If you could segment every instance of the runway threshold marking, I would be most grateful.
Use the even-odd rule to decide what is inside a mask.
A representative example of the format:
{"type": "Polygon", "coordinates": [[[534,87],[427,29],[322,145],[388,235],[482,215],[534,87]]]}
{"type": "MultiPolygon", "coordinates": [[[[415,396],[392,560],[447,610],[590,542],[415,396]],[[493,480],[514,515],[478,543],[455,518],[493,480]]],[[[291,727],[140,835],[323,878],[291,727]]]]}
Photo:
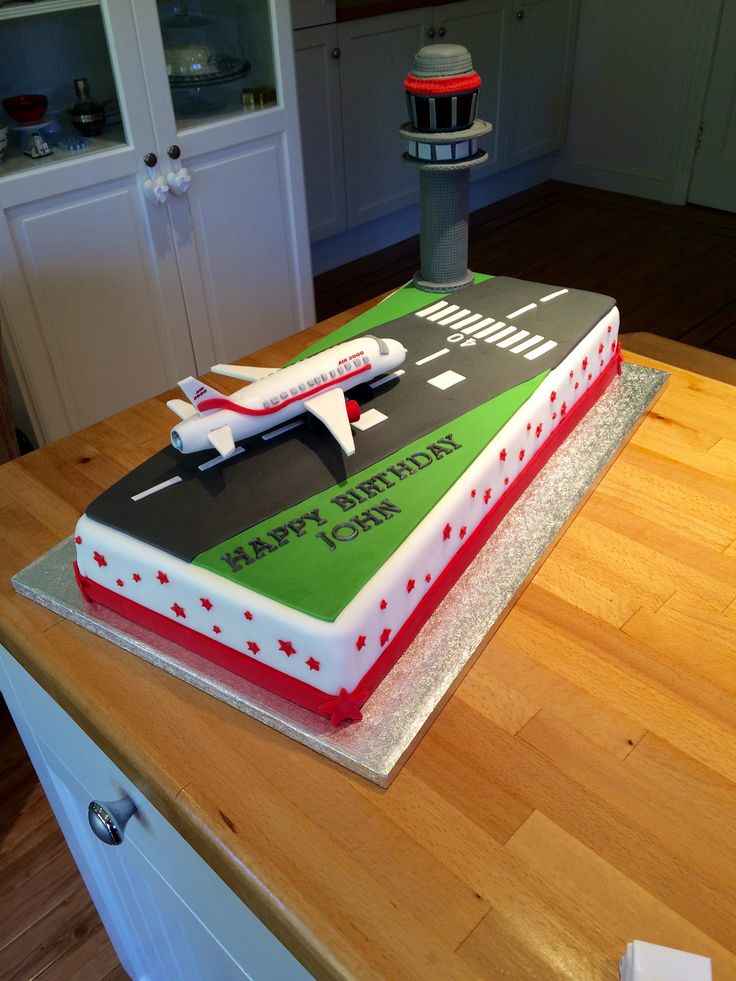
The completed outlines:
{"type": "Polygon", "coordinates": [[[543,355],[557,346],[557,342],[549,340],[545,342],[545,343],[523,355],[524,359],[533,360],[543,355]]]}
{"type": "Polygon", "coordinates": [[[160,491],[168,487],[176,484],[182,480],[182,476],[176,476],[165,481],[155,485],[131,497],[132,501],[136,502],[160,491]]]}
{"type": "Polygon", "coordinates": [[[540,302],[547,302],[567,293],[568,293],[568,288],[564,288],[556,291],[545,296],[540,298],[540,302]]]}

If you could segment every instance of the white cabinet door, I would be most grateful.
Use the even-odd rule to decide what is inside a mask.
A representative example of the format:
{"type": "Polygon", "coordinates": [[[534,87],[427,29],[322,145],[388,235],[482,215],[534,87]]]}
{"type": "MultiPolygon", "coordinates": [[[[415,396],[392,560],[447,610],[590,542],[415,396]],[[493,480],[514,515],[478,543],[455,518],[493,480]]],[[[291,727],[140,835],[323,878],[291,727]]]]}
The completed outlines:
{"type": "Polygon", "coordinates": [[[464,45],[471,54],[474,66],[482,81],[476,116],[492,124],[494,130],[480,141],[480,145],[488,154],[489,160],[486,164],[472,169],[470,173],[471,180],[483,179],[501,168],[500,142],[505,129],[506,121],[503,114],[502,75],[506,57],[505,44],[510,10],[507,0],[465,0],[435,8],[435,18],[436,42],[464,45]]]}
{"type": "Polygon", "coordinates": [[[564,144],[569,107],[577,13],[577,0],[518,0],[511,18],[510,71],[504,94],[509,108],[505,114],[508,130],[504,164],[509,168],[558,149],[564,144]]]}
{"type": "MultiPolygon", "coordinates": [[[[165,208],[157,208],[143,199],[140,187],[147,174],[142,155],[155,147],[150,115],[145,112],[146,94],[129,0],[116,0],[115,4],[87,5],[88,15],[97,17],[99,34],[107,43],[125,131],[117,142],[92,141],[89,152],[78,157],[61,153],[21,170],[22,157],[6,162],[0,173],[0,260],[3,272],[0,288],[4,325],[17,363],[13,365],[29,394],[34,424],[41,440],[53,440],[163,390],[194,368],[183,296],[165,208]]],[[[8,20],[1,26],[9,39],[17,26],[8,20]]],[[[68,13],[48,13],[50,34],[55,28],[54,18],[68,13]]],[[[38,15],[27,17],[31,27],[44,21],[38,15]]]]}
{"type": "Polygon", "coordinates": [[[307,981],[311,977],[124,775],[15,661],[0,646],[0,685],[46,794],[121,962],[132,978],[144,981],[196,981],[207,978],[229,981],[250,978],[266,981],[307,981]],[[139,809],[129,822],[122,845],[105,845],[92,834],[86,812],[90,800],[109,801],[129,796],[139,809]]]}
{"type": "Polygon", "coordinates": [[[167,158],[167,148],[176,144],[192,179],[187,195],[169,198],[168,206],[198,372],[209,370],[212,363],[231,360],[254,348],[272,343],[315,321],[290,23],[285,5],[274,2],[254,4],[236,0],[219,3],[217,10],[229,10],[234,32],[240,31],[251,66],[248,75],[231,83],[186,91],[175,90],[172,105],[159,12],[148,0],[133,0],[153,123],[166,170],[174,166],[167,158]],[[240,93],[246,87],[270,89],[276,98],[257,111],[243,112],[240,93]],[[208,110],[196,113],[196,100],[205,98],[208,110]]]}
{"type": "Polygon", "coordinates": [[[418,201],[419,180],[415,168],[403,161],[404,143],[398,133],[399,126],[409,118],[403,82],[412,67],[415,53],[431,41],[427,31],[432,30],[433,14],[431,6],[338,24],[341,69],[342,109],[345,157],[348,227],[354,227],[418,201]]]}
{"type": "Polygon", "coordinates": [[[341,113],[340,68],[341,52],[338,45],[337,24],[327,24],[294,31],[294,44],[299,115],[307,201],[310,240],[314,242],[346,230],[345,176],[343,158],[343,137],[341,113]]]}

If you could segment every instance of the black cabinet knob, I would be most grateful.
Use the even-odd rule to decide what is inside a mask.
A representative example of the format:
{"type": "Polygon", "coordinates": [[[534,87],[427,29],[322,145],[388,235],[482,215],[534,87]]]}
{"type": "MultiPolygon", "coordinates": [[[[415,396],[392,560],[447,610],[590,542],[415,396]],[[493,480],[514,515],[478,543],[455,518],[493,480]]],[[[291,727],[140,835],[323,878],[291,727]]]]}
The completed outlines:
{"type": "Polygon", "coordinates": [[[442,25],[438,30],[437,32],[440,37],[444,37],[446,34],[446,28],[442,25]]]}
{"type": "Polygon", "coordinates": [[[516,19],[520,21],[524,19],[525,14],[523,9],[521,9],[516,12],[516,19]]]}
{"type": "Polygon", "coordinates": [[[332,50],[331,55],[331,57],[336,60],[338,60],[341,56],[341,50],[337,47],[336,47],[332,50]]]}
{"type": "Polygon", "coordinates": [[[181,151],[179,145],[173,144],[167,148],[167,154],[171,160],[178,160],[181,155],[181,151]]]}
{"type": "Polygon", "coordinates": [[[431,39],[433,39],[434,38],[436,33],[434,28],[429,28],[427,32],[427,36],[431,39]]]}
{"type": "Polygon", "coordinates": [[[143,160],[144,163],[147,167],[152,168],[156,166],[158,162],[158,159],[156,154],[152,152],[149,152],[144,155],[143,160]]]}

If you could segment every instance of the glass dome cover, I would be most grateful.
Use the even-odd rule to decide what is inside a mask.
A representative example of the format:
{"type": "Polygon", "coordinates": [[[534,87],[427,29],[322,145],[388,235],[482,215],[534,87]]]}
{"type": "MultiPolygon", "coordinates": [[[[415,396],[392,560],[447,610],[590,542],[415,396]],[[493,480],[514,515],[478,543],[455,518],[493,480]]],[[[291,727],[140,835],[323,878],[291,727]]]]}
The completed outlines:
{"type": "Polygon", "coordinates": [[[243,56],[237,36],[229,27],[228,18],[220,14],[203,12],[201,3],[197,4],[198,10],[192,9],[194,5],[186,0],[169,0],[163,3],[159,2],[160,19],[167,74],[171,85],[197,85],[245,76],[250,66],[243,56]]]}

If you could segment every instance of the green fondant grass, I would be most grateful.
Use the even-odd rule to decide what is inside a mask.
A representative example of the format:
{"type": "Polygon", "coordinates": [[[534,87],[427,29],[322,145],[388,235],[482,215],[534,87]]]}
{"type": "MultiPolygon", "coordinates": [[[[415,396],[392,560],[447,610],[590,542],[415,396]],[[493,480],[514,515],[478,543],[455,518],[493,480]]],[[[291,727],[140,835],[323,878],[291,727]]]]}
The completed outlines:
{"type": "Polygon", "coordinates": [[[457,480],[497,432],[529,398],[549,372],[542,372],[536,377],[475,408],[342,483],[313,496],[293,508],[217,545],[195,558],[194,563],[299,611],[332,622],[457,480]],[[389,474],[395,485],[347,511],[330,500],[421,450],[448,434],[463,447],[441,457],[402,481],[389,474]],[[289,529],[284,544],[235,572],[222,558],[224,553],[233,554],[239,545],[251,557],[255,551],[248,543],[256,539],[275,545],[267,533],[317,508],[325,523],[319,526],[312,520],[307,520],[301,538],[289,529]],[[366,530],[360,530],[352,541],[336,542],[333,551],[315,533],[325,532],[333,542],[333,528],[387,499],[401,511],[366,530]]]}

